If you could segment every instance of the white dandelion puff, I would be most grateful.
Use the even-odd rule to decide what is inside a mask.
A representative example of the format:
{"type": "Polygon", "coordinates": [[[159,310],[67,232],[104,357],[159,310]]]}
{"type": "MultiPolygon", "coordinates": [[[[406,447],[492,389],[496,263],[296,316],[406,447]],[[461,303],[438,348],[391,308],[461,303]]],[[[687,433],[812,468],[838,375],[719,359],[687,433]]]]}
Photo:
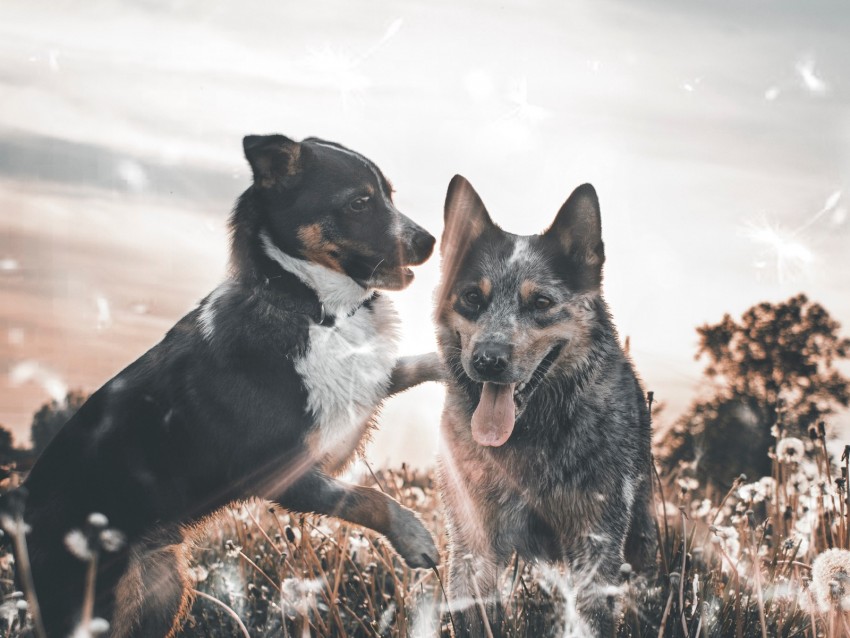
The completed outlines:
{"type": "Polygon", "coordinates": [[[804,88],[814,94],[825,94],[829,88],[827,84],[817,73],[815,67],[815,60],[813,56],[808,56],[798,60],[795,66],[796,71],[804,88]]]}
{"type": "Polygon", "coordinates": [[[61,378],[54,371],[35,360],[26,360],[15,365],[10,372],[10,381],[12,386],[18,386],[28,382],[33,382],[39,385],[47,392],[50,397],[58,403],[64,403],[68,391],[67,386],[61,378]]]}
{"type": "Polygon", "coordinates": [[[100,543],[104,550],[108,552],[117,552],[126,544],[126,538],[123,533],[115,529],[104,529],[99,536],[100,543]]]}
{"type": "Polygon", "coordinates": [[[799,463],[803,458],[805,454],[805,445],[801,439],[794,437],[787,437],[780,440],[777,444],[776,451],[777,459],[784,464],[799,463]]]}
{"type": "Polygon", "coordinates": [[[833,608],[846,609],[850,603],[850,561],[850,551],[843,549],[833,548],[825,551],[816,557],[812,565],[812,587],[821,611],[826,612],[833,608]]]}
{"type": "Polygon", "coordinates": [[[80,560],[87,561],[92,559],[94,555],[90,547],[87,539],[84,533],[78,529],[73,529],[65,537],[64,542],[66,547],[70,553],[80,560]]]}

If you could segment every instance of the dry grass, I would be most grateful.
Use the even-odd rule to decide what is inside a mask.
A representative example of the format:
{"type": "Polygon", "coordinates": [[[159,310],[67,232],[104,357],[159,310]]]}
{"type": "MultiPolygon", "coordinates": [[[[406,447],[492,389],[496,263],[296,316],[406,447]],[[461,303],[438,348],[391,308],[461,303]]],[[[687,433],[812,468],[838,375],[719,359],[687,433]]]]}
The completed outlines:
{"type": "MultiPolygon", "coordinates": [[[[622,582],[606,593],[612,605],[621,597],[624,611],[619,637],[692,636],[799,636],[850,637],[850,537],[847,523],[846,456],[838,468],[827,463],[822,430],[807,441],[785,440],[779,444],[772,477],[749,483],[742,477],[728,494],[714,502],[703,497],[700,486],[686,476],[662,477],[663,489],[658,489],[659,569],[649,576],[632,575],[624,568],[622,582]]],[[[195,546],[192,576],[199,592],[182,636],[432,636],[449,632],[443,594],[435,572],[408,570],[388,547],[372,534],[334,520],[288,514],[256,501],[228,509],[195,546]]],[[[568,576],[557,568],[514,561],[504,575],[505,636],[576,635],[568,576]]],[[[443,551],[446,543],[440,504],[431,476],[404,469],[367,474],[364,483],[376,485],[420,513],[443,551]]],[[[7,555],[0,559],[4,603],[0,607],[1,636],[27,636],[31,626],[22,595],[14,593],[12,566],[7,555]]]]}

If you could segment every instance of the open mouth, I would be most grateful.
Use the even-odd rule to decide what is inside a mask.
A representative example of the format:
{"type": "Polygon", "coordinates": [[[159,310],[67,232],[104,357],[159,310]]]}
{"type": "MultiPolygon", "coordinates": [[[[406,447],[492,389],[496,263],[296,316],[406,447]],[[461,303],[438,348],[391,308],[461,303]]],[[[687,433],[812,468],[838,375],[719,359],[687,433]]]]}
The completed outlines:
{"type": "Polygon", "coordinates": [[[356,260],[349,264],[347,270],[352,278],[365,288],[378,288],[388,290],[400,290],[406,288],[413,280],[415,276],[412,270],[407,266],[389,266],[383,261],[376,263],[363,260],[356,260]]]}
{"type": "Polygon", "coordinates": [[[517,419],[526,408],[531,397],[542,381],[561,352],[563,344],[558,344],[549,351],[527,381],[523,383],[500,384],[491,382],[483,382],[480,399],[472,417],[472,436],[479,445],[495,447],[503,445],[511,436],[517,419]]]}
{"type": "Polygon", "coordinates": [[[375,287],[390,290],[400,290],[408,286],[413,280],[415,276],[413,271],[409,267],[403,266],[401,267],[391,267],[387,268],[381,267],[376,268],[368,280],[369,287],[375,287]]]}

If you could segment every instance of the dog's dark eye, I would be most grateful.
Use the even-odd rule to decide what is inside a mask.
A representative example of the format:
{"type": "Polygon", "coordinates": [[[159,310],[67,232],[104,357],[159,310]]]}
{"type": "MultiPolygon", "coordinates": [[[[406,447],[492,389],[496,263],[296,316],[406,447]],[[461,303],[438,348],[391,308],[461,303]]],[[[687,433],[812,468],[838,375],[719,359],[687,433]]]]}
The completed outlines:
{"type": "Polygon", "coordinates": [[[350,209],[355,212],[360,212],[364,211],[367,207],[369,199],[368,197],[361,197],[351,201],[349,204],[350,209]]]}
{"type": "Polygon", "coordinates": [[[538,310],[544,310],[550,308],[554,303],[552,299],[542,295],[536,297],[534,304],[534,308],[538,310]]]}
{"type": "Polygon", "coordinates": [[[471,290],[464,293],[463,298],[465,302],[471,306],[478,306],[482,305],[483,301],[483,297],[479,291],[475,290],[471,290]]]}

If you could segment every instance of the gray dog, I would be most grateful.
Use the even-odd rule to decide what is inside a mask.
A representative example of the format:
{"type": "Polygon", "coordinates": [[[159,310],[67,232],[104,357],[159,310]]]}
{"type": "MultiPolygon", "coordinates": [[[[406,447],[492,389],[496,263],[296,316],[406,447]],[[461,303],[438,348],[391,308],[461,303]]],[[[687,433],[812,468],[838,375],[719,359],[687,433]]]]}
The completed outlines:
{"type": "Polygon", "coordinates": [[[566,563],[575,588],[577,608],[586,632],[610,637],[618,625],[619,603],[611,604],[611,586],[619,583],[618,574],[624,559],[640,570],[655,561],[655,530],[650,508],[651,486],[650,420],[641,385],[621,346],[600,289],[604,257],[598,199],[592,185],[579,186],[562,207],[551,227],[541,235],[515,236],[495,226],[477,193],[463,177],[456,176],[448,188],[442,244],[443,269],[436,310],[440,354],[447,370],[447,397],[442,419],[443,448],[440,461],[440,477],[450,536],[450,596],[458,635],[486,636],[484,614],[494,636],[502,631],[498,580],[515,551],[524,559],[566,563]]]}

